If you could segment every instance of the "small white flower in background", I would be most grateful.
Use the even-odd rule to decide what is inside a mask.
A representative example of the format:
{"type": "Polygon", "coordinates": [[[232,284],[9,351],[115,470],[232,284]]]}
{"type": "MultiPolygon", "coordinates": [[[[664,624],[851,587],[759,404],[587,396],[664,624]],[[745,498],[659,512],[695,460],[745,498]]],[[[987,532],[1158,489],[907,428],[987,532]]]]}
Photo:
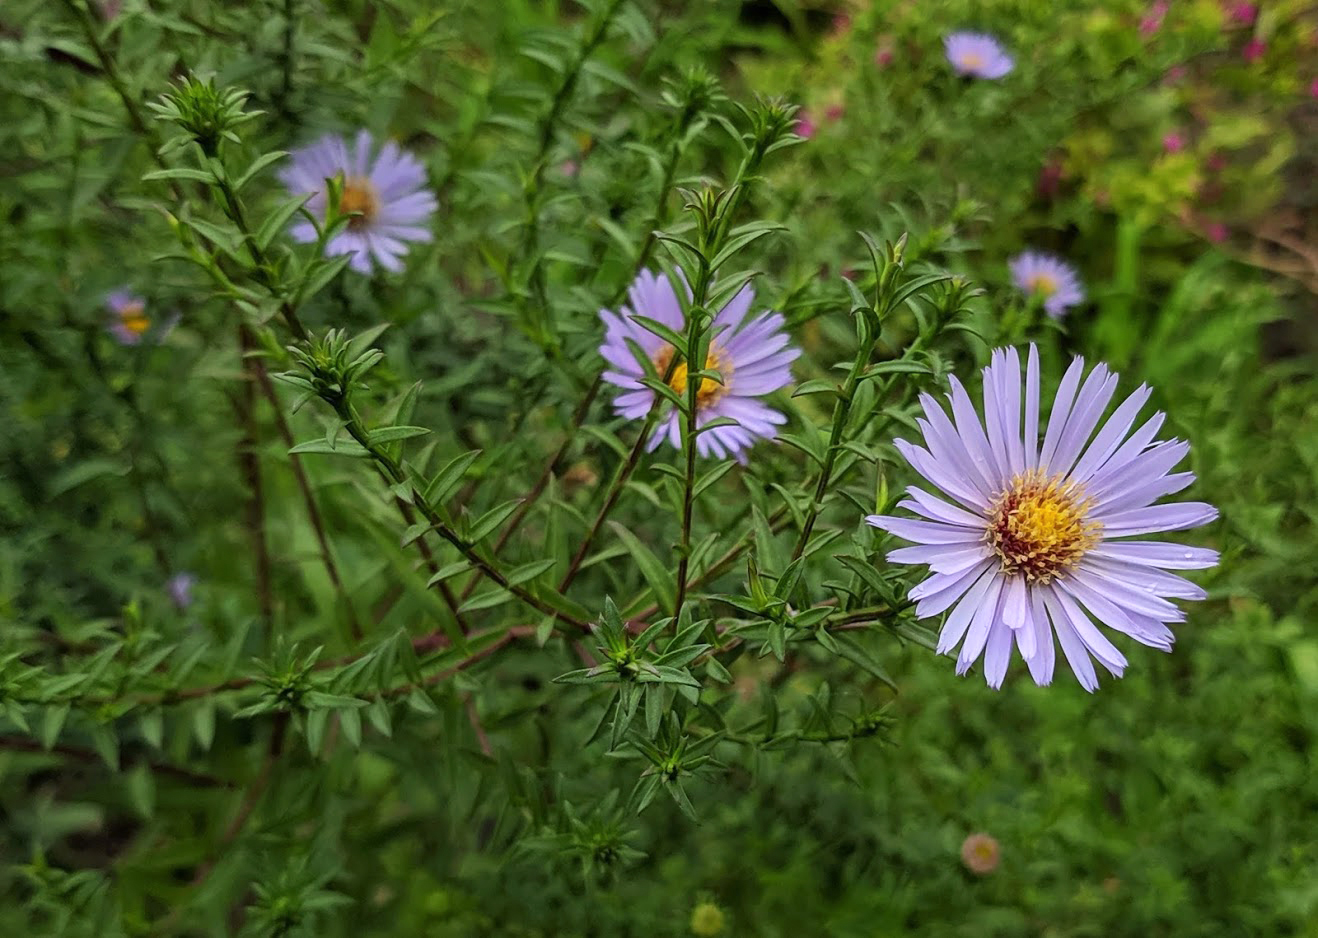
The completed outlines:
{"type": "MultiPolygon", "coordinates": [[[[434,195],[426,189],[426,171],[421,162],[389,140],[377,152],[369,132],[361,131],[351,145],[341,136],[327,135],[308,147],[293,151],[290,165],[281,170],[280,177],[290,192],[296,195],[314,193],[306,207],[314,215],[324,216],[328,209],[325,187],[327,179],[341,177],[343,186],[340,208],[343,213],[357,213],[326,248],[328,255],[352,254],[350,266],[359,272],[370,273],[376,263],[390,271],[401,270],[408,243],[427,242],[433,238],[428,222],[438,206],[434,195]]],[[[297,241],[310,242],[317,238],[313,224],[303,220],[292,227],[291,234],[297,241]]]]}

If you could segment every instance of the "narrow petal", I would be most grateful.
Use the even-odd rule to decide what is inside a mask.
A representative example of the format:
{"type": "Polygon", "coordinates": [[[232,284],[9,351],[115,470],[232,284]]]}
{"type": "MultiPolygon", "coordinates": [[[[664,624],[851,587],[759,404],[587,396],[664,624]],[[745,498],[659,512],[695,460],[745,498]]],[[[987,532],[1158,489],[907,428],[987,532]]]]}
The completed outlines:
{"type": "Polygon", "coordinates": [[[1209,523],[1218,517],[1217,509],[1204,502],[1184,502],[1149,506],[1102,517],[1104,538],[1115,538],[1166,531],[1183,530],[1209,523]]]}
{"type": "Polygon", "coordinates": [[[1105,542],[1101,543],[1092,550],[1093,556],[1116,560],[1131,564],[1172,569],[1203,569],[1213,567],[1219,563],[1220,555],[1218,551],[1205,548],[1190,547],[1169,542],[1147,541],[1105,542]]]}
{"type": "Polygon", "coordinates": [[[961,641],[967,630],[975,613],[981,606],[987,593],[1000,578],[995,571],[990,568],[969,589],[946,620],[940,633],[936,650],[938,654],[948,653],[961,641]]]}
{"type": "Polygon", "coordinates": [[[980,534],[970,529],[933,522],[927,522],[889,516],[870,515],[865,518],[867,523],[914,543],[929,544],[955,544],[969,547],[978,543],[980,534]]]}

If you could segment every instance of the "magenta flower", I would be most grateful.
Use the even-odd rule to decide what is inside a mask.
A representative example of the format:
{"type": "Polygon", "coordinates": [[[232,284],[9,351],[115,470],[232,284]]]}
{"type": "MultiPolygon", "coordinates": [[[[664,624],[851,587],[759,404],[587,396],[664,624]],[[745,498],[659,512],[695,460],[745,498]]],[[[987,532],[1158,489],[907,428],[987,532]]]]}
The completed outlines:
{"type": "Polygon", "coordinates": [[[1264,41],[1256,37],[1249,40],[1242,49],[1242,56],[1246,62],[1253,63],[1262,57],[1266,49],[1264,41]]]}
{"type": "Polygon", "coordinates": [[[1178,153],[1185,149],[1185,139],[1181,133],[1174,131],[1166,134],[1163,139],[1162,143],[1164,151],[1170,154],[1178,153]]]}
{"type": "Polygon", "coordinates": [[[1139,535],[1192,528],[1215,520],[1218,511],[1204,502],[1153,503],[1193,483],[1192,472],[1168,473],[1187,456],[1190,444],[1177,440],[1154,442],[1166,415],[1157,413],[1131,432],[1152,391],[1142,385],[1101,422],[1117,387],[1118,376],[1099,363],[1082,383],[1083,359],[1075,359],[1061,381],[1040,445],[1040,375],[1037,348],[1030,346],[1023,390],[1017,349],[996,349],[983,375],[985,420],[981,420],[960,382],[951,377],[951,418],[931,395],[922,394],[924,448],[899,439],[894,444],[916,471],[953,500],[949,502],[912,485],[900,505],[927,520],[875,515],[865,519],[872,525],[918,545],[889,552],[889,563],[929,565],[932,574],[908,593],[921,619],[949,611],[937,640],[939,654],[960,647],[956,671],[962,675],[983,656],[987,684],[1001,687],[1014,644],[1037,685],[1051,684],[1055,664],[1054,634],[1073,673],[1088,692],[1099,686],[1092,659],[1119,678],[1128,661],[1089,617],[1148,646],[1170,652],[1175,637],[1166,624],[1184,621],[1185,613],[1168,599],[1204,599],[1205,590],[1169,570],[1203,569],[1218,563],[1218,552],[1161,541],[1129,540],[1139,535]]]}
{"type": "MultiPolygon", "coordinates": [[[[787,417],[765,405],[759,398],[788,386],[792,379],[790,365],[801,353],[790,345],[783,316],[773,312],[747,316],[755,295],[748,284],[715,316],[704,368],[718,370],[723,383],[702,377],[697,393],[697,427],[701,427],[723,416],[737,423],[716,427],[696,436],[697,452],[703,456],[733,456],[745,463],[745,452],[759,438],[772,438],[787,417]]],[[[619,312],[600,310],[607,331],[600,352],[610,367],[602,377],[623,391],[615,400],[615,410],[622,418],[644,419],[655,402],[655,392],[640,383],[646,372],[628,342],[635,343],[661,376],[666,373],[675,351],[671,345],[637,323],[636,317],[646,317],[682,334],[686,326],[682,305],[668,278],[643,271],[629,289],[628,304],[619,312]]],[[[681,448],[679,413],[673,408],[662,420],[647,444],[652,451],[666,438],[674,447],[681,448]]],[[[681,395],[687,391],[687,364],[678,363],[668,384],[681,395]]]]}
{"type": "Polygon", "coordinates": [[[1255,4],[1244,2],[1239,2],[1233,4],[1230,10],[1230,17],[1235,23],[1246,26],[1253,24],[1257,16],[1257,8],[1255,4]]]}
{"type": "Polygon", "coordinates": [[[995,80],[1003,78],[1014,69],[1014,60],[994,37],[985,34],[966,32],[956,32],[945,37],[944,42],[946,56],[956,72],[961,75],[995,80]]]}
{"type": "Polygon", "coordinates": [[[1225,224],[1219,221],[1208,223],[1206,230],[1207,236],[1212,243],[1219,244],[1226,242],[1229,237],[1229,230],[1225,224]]]}
{"type": "MultiPolygon", "coordinates": [[[[327,210],[325,180],[337,177],[342,179],[341,211],[355,214],[346,227],[325,247],[328,255],[352,254],[350,266],[361,273],[371,273],[374,262],[391,271],[401,270],[408,242],[427,242],[433,238],[428,223],[438,204],[433,194],[426,189],[426,172],[421,162],[389,140],[376,152],[370,133],[360,131],[351,147],[343,137],[329,135],[293,153],[291,163],[279,175],[291,194],[314,193],[305,207],[314,214],[323,216],[327,210]]],[[[316,241],[315,227],[307,220],[292,227],[291,235],[300,242],[316,241]]]]}
{"type": "Polygon", "coordinates": [[[1169,7],[1167,0],[1157,0],[1150,8],[1149,12],[1142,18],[1138,29],[1142,37],[1148,38],[1160,29],[1169,7]]]}
{"type": "Polygon", "coordinates": [[[1075,268],[1060,258],[1043,252],[1026,251],[1009,260],[1009,267],[1014,285],[1028,296],[1035,296],[1042,299],[1045,312],[1054,318],[1062,318],[1070,308],[1084,302],[1085,294],[1078,273],[1075,268]]]}
{"type": "Polygon", "coordinates": [[[793,130],[796,135],[804,139],[809,139],[813,137],[817,131],[817,125],[808,113],[802,109],[795,123],[793,130]]]}

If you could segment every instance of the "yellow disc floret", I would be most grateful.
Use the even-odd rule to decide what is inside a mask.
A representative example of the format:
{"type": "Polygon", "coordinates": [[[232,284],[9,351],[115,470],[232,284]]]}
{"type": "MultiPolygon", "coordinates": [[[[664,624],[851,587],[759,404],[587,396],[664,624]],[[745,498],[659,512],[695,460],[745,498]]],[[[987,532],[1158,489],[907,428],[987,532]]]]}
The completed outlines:
{"type": "Polygon", "coordinates": [[[1079,485],[1058,476],[1049,477],[1036,469],[1014,477],[1008,488],[996,498],[989,511],[986,540],[1000,560],[1002,572],[1007,575],[1023,574],[1030,582],[1047,583],[1057,576],[1075,567],[1086,552],[1099,542],[1102,523],[1086,519],[1090,505],[1079,485]]]}
{"type": "Polygon", "coordinates": [[[374,219],[380,207],[379,195],[371,180],[362,176],[351,176],[344,180],[339,210],[344,214],[355,213],[347,225],[350,230],[357,231],[369,225],[374,219]]]}
{"type": "MultiPolygon", "coordinates": [[[[702,377],[697,392],[697,406],[703,408],[713,404],[726,393],[732,370],[731,363],[717,346],[711,343],[708,348],[703,370],[716,370],[723,379],[723,384],[708,376],[702,377]]],[[[685,395],[687,388],[688,367],[686,361],[681,361],[675,367],[667,384],[679,394],[685,395]]],[[[657,372],[662,376],[666,373],[673,355],[672,346],[666,346],[654,357],[654,364],[657,372]]]]}

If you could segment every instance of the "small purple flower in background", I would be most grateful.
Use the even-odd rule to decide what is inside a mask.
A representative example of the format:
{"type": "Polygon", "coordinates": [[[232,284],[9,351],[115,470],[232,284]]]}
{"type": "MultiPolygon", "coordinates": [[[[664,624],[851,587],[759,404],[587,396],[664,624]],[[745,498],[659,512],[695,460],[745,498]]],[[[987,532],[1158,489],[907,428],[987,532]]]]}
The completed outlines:
{"type": "Polygon", "coordinates": [[[1131,433],[1152,390],[1142,385],[1102,423],[1119,378],[1100,362],[1081,383],[1084,360],[1076,357],[1060,383],[1040,446],[1040,377],[1037,348],[1030,346],[1023,390],[1017,349],[996,349],[984,373],[984,423],[958,380],[951,378],[951,418],[930,394],[921,395],[925,418],[918,420],[925,448],[898,439],[894,444],[916,471],[959,505],[910,486],[900,505],[929,520],[870,515],[869,524],[919,545],[890,551],[888,562],[930,565],[931,575],[909,592],[919,619],[950,610],[938,639],[939,654],[960,646],[956,671],[962,675],[983,656],[987,684],[1001,687],[1014,643],[1037,685],[1051,684],[1055,661],[1054,634],[1079,683],[1091,693],[1099,685],[1092,659],[1120,678],[1128,661],[1089,617],[1146,645],[1170,652],[1175,637],[1166,624],[1184,621],[1185,613],[1168,599],[1204,599],[1204,589],[1168,570],[1203,569],[1218,563],[1218,552],[1161,541],[1128,540],[1138,535],[1192,528],[1215,520],[1218,511],[1204,502],[1153,503],[1193,483],[1192,472],[1169,473],[1189,452],[1188,442],[1154,440],[1166,417],[1159,411],[1131,433]]]}
{"type": "Polygon", "coordinates": [[[1065,261],[1053,255],[1034,251],[1025,251],[1008,261],[1014,285],[1026,295],[1041,297],[1046,314],[1059,319],[1072,307],[1084,301],[1085,295],[1077,271],[1065,261]]]}
{"type": "Polygon", "coordinates": [[[1246,62],[1252,63],[1261,58],[1266,50],[1266,46],[1263,40],[1256,37],[1249,40],[1242,49],[1242,56],[1246,62]]]}
{"type": "Polygon", "coordinates": [[[1187,76],[1187,69],[1185,65],[1178,64],[1170,68],[1165,74],[1162,83],[1167,86],[1178,84],[1187,76]]]}
{"type": "Polygon", "coordinates": [[[811,116],[803,109],[799,113],[794,125],[793,132],[798,136],[804,139],[809,139],[813,137],[817,131],[817,126],[811,116]]]}
{"type": "Polygon", "coordinates": [[[151,327],[151,320],[146,314],[146,303],[143,298],[126,290],[115,290],[106,297],[106,306],[112,314],[107,329],[121,345],[134,346],[142,343],[151,327]]]}
{"type": "Polygon", "coordinates": [[[1165,152],[1171,154],[1178,153],[1184,150],[1186,145],[1184,137],[1180,132],[1173,131],[1166,134],[1163,138],[1162,145],[1165,152]]]}
{"type": "MultiPolygon", "coordinates": [[[[345,213],[358,213],[326,247],[328,255],[352,254],[350,266],[359,272],[370,273],[374,262],[392,272],[401,270],[408,242],[427,242],[433,238],[427,223],[438,205],[433,194],[424,188],[427,182],[425,168],[418,160],[388,140],[373,158],[375,148],[370,134],[361,130],[351,148],[344,138],[330,134],[292,154],[291,164],[280,172],[280,177],[292,194],[315,193],[305,206],[311,213],[322,216],[328,211],[324,180],[341,176],[343,183],[341,210],[345,213]]],[[[304,220],[290,230],[297,241],[310,242],[317,238],[313,224],[304,220]]]]}
{"type": "Polygon", "coordinates": [[[1309,94],[1311,98],[1318,99],[1318,78],[1315,78],[1311,83],[1309,87],[1309,94]]]}
{"type": "Polygon", "coordinates": [[[966,32],[958,32],[948,35],[944,40],[946,56],[956,72],[962,75],[988,79],[1001,79],[1014,69],[1014,61],[995,38],[985,34],[966,32]]]}
{"type": "Polygon", "coordinates": [[[167,584],[167,589],[174,604],[181,610],[186,610],[193,603],[193,591],[196,581],[195,575],[187,572],[182,572],[171,577],[167,584]]]}
{"type": "MultiPolygon", "coordinates": [[[[755,295],[748,284],[715,315],[704,368],[718,371],[724,383],[703,377],[697,391],[697,427],[724,416],[736,421],[736,425],[718,426],[696,437],[698,454],[721,458],[728,454],[745,463],[745,452],[758,438],[771,439],[787,418],[758,399],[788,385],[792,379],[790,365],[801,353],[790,346],[783,316],[773,312],[747,316],[755,295]]],[[[681,334],[686,330],[685,316],[672,283],[663,276],[643,271],[631,286],[627,305],[619,312],[600,310],[607,331],[600,352],[610,367],[603,379],[624,390],[615,401],[615,412],[627,419],[644,419],[654,403],[655,393],[640,383],[646,372],[629,347],[628,339],[639,346],[661,376],[666,373],[675,351],[671,345],[634,321],[637,316],[653,319],[681,334]]],[[[679,412],[673,408],[657,427],[647,446],[654,450],[666,437],[675,448],[681,448],[679,412]]],[[[686,393],[688,368],[684,361],[676,366],[668,384],[680,394],[686,393]]]]}
{"type": "Polygon", "coordinates": [[[1219,221],[1209,223],[1206,227],[1205,232],[1208,238],[1212,243],[1217,244],[1225,243],[1229,237],[1229,229],[1225,224],[1219,221]]]}

